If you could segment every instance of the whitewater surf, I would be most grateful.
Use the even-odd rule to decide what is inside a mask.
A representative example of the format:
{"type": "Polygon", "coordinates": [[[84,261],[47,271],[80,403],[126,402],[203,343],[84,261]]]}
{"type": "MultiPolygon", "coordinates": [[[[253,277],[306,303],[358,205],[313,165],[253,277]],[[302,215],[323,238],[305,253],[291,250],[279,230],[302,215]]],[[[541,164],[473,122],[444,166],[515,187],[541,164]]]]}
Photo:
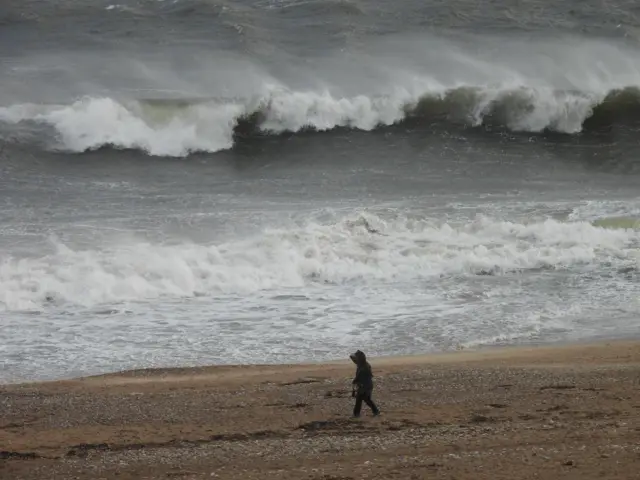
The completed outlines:
{"type": "Polygon", "coordinates": [[[486,345],[555,342],[627,336],[637,331],[639,254],[640,60],[634,5],[620,4],[614,10],[592,1],[541,7],[536,3],[478,6],[475,2],[281,1],[212,2],[203,0],[35,2],[5,1],[0,9],[2,53],[0,75],[0,289],[2,382],[58,378],[149,366],[325,360],[362,346],[371,355],[416,353],[486,345]]]}

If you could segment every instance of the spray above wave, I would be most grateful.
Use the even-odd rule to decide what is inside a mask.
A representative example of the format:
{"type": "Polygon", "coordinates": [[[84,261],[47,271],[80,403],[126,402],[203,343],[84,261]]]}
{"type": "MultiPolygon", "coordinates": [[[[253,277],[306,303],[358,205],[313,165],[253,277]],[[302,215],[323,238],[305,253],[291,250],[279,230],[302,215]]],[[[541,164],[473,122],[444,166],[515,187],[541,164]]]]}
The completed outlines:
{"type": "Polygon", "coordinates": [[[182,156],[199,151],[212,152],[232,148],[236,137],[307,131],[326,131],[338,128],[347,128],[367,131],[408,121],[440,122],[474,127],[499,126],[513,131],[532,132],[552,131],[574,135],[586,128],[599,128],[617,122],[640,121],[640,90],[634,87],[611,90],[603,93],[559,90],[521,86],[470,87],[464,86],[449,88],[434,84],[418,89],[397,88],[392,94],[376,96],[337,97],[328,92],[309,92],[269,89],[268,93],[249,99],[144,100],[122,101],[107,97],[86,97],[68,105],[47,105],[23,104],[0,108],[0,121],[13,124],[34,123],[53,127],[63,150],[82,152],[107,146],[123,149],[139,149],[151,155],[168,156],[182,156]]]}
{"type": "Polygon", "coordinates": [[[243,295],[282,289],[302,289],[316,285],[359,284],[363,285],[426,281],[446,276],[499,274],[534,269],[560,269],[591,265],[606,270],[638,264],[633,249],[640,245],[639,231],[600,228],[586,222],[563,223],[552,220],[528,224],[511,223],[484,218],[458,226],[400,217],[386,221],[374,216],[358,216],[327,224],[310,223],[305,226],[292,229],[267,230],[257,237],[234,243],[215,245],[186,244],[167,246],[143,244],[123,245],[107,251],[90,250],[79,251],[60,246],[49,256],[27,259],[6,259],[0,266],[0,307],[6,310],[41,309],[48,303],[77,305],[89,308],[99,305],[125,301],[143,301],[154,298],[178,298],[200,296],[243,295]]]}

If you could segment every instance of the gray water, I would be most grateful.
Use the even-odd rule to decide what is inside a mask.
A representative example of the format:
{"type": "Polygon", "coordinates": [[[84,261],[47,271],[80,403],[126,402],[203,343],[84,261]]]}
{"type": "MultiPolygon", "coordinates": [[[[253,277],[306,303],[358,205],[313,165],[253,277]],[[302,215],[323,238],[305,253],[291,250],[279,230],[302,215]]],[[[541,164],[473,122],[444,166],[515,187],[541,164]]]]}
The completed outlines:
{"type": "Polygon", "coordinates": [[[372,355],[423,353],[465,347],[583,340],[635,336],[639,325],[640,169],[640,63],[637,8],[634,3],[572,2],[551,6],[546,3],[280,1],[219,2],[182,0],[102,2],[75,0],[63,2],[5,1],[0,12],[0,383],[62,378],[140,367],[237,363],[301,362],[343,357],[357,347],[372,355]]]}

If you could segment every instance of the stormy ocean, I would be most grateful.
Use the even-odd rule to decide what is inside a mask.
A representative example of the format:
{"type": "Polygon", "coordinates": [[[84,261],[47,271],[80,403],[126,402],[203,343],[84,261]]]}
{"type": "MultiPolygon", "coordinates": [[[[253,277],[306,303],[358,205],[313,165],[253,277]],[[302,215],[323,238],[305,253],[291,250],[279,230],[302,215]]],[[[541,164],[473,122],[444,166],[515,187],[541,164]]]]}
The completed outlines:
{"type": "Polygon", "coordinates": [[[344,358],[357,347],[372,355],[424,353],[471,347],[576,341],[637,335],[640,319],[640,6],[636,1],[533,1],[406,0],[4,0],[0,6],[0,382],[56,379],[142,367],[242,363],[289,363],[344,358]]]}

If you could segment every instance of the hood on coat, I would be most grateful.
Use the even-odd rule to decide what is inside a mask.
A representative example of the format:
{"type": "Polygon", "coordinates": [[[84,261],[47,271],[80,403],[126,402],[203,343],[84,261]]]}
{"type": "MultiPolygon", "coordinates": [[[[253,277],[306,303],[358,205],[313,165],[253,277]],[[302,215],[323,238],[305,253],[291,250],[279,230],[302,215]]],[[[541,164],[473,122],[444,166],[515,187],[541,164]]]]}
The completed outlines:
{"type": "Polygon", "coordinates": [[[350,355],[350,359],[357,365],[364,365],[366,362],[366,355],[361,350],[357,350],[356,352],[350,355]]]}

